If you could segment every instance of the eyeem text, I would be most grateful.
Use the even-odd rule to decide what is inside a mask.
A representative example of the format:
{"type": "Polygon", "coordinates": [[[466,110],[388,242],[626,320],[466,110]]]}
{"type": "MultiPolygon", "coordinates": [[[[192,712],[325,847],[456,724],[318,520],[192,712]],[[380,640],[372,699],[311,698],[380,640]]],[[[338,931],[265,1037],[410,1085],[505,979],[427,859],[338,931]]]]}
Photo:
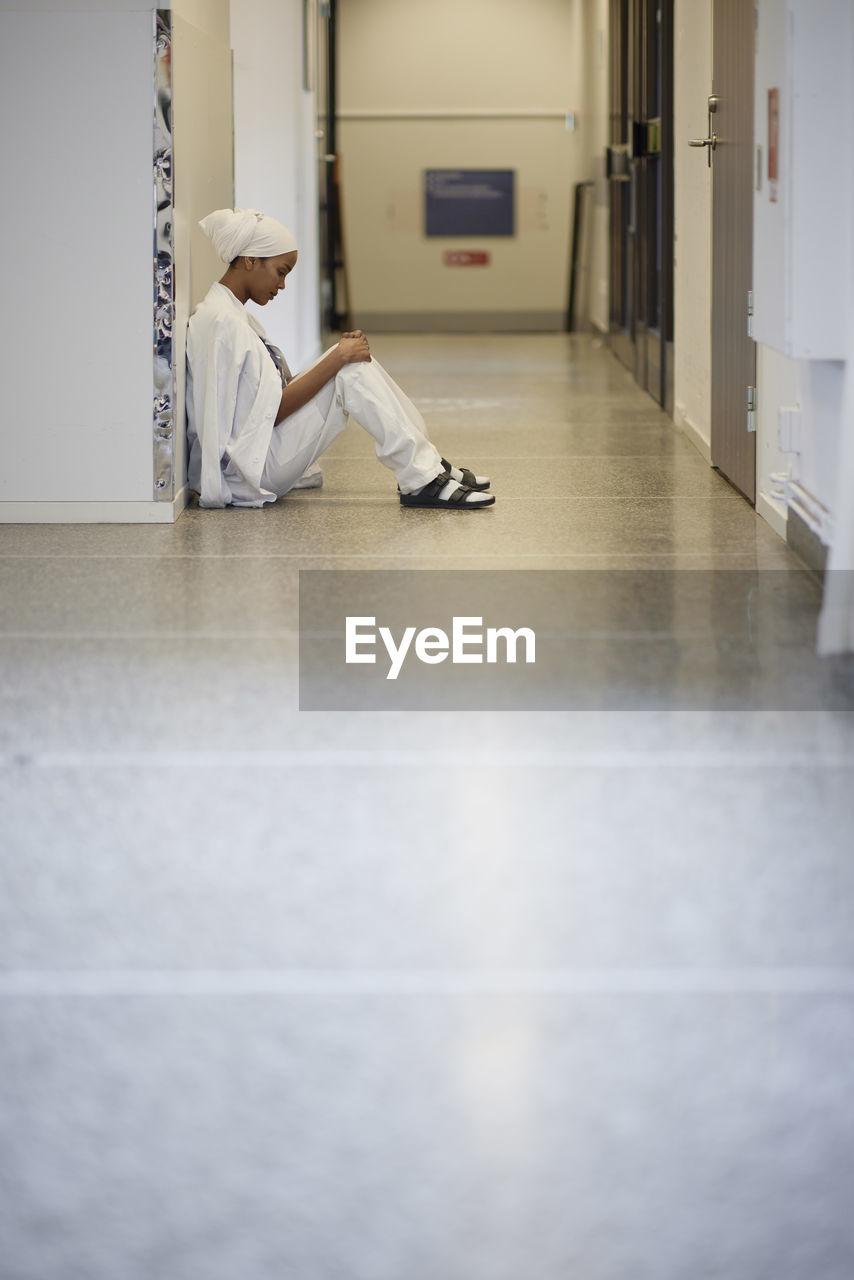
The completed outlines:
{"type": "Polygon", "coordinates": [[[499,663],[499,646],[503,651],[503,661],[512,664],[517,663],[517,648],[520,640],[524,642],[524,661],[529,664],[535,663],[536,636],[531,628],[489,627],[484,630],[482,617],[453,617],[450,638],[446,631],[437,627],[427,627],[417,631],[414,626],[406,627],[398,643],[387,626],[376,627],[376,618],[372,616],[346,616],[345,659],[347,664],[375,664],[377,660],[376,649],[378,635],[384,646],[390,663],[386,678],[396,681],[410,650],[421,663],[433,665],[441,663],[450,657],[452,664],[499,663]]]}

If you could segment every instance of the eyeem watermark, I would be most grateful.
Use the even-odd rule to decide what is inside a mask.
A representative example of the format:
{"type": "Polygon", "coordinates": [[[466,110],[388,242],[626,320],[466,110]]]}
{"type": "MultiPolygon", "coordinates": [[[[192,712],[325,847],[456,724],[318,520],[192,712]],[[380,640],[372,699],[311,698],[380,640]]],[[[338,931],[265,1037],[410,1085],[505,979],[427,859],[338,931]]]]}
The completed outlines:
{"type": "Polygon", "coordinates": [[[437,665],[449,658],[452,664],[496,664],[500,661],[515,665],[520,638],[523,642],[525,664],[535,664],[536,636],[532,628],[488,627],[484,630],[482,616],[453,616],[450,638],[446,631],[437,627],[428,627],[418,630],[413,626],[406,626],[398,642],[389,627],[376,628],[376,616],[347,616],[345,626],[345,660],[347,664],[375,664],[377,660],[377,639],[381,640],[390,661],[386,680],[396,680],[411,650],[417,660],[428,665],[437,665]]]}
{"type": "Polygon", "coordinates": [[[831,710],[854,714],[854,666],[845,658],[816,657],[813,626],[821,604],[821,589],[807,570],[404,570],[300,569],[299,574],[299,704],[301,712],[511,712],[831,710]]]}

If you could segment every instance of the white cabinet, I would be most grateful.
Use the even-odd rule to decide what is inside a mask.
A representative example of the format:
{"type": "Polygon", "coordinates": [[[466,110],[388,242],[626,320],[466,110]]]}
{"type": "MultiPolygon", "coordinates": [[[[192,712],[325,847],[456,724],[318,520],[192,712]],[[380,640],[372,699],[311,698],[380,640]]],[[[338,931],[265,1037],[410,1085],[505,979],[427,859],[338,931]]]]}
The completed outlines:
{"type": "Polygon", "coordinates": [[[754,186],[754,338],[791,358],[845,359],[848,308],[846,263],[852,247],[854,169],[854,5],[851,0],[757,0],[754,186]]]}

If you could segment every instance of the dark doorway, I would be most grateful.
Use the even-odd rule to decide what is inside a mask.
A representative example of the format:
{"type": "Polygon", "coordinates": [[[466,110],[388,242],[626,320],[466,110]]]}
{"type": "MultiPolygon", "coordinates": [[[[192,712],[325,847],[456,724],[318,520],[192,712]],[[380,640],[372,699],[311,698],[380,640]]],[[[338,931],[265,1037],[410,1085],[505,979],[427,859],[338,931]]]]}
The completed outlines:
{"type": "Polygon", "coordinates": [[[610,0],[610,141],[607,164],[611,192],[610,275],[611,312],[609,337],[615,353],[659,404],[672,414],[673,398],[673,0],[610,0]]]}
{"type": "Polygon", "coordinates": [[[320,146],[318,179],[320,210],[319,242],[320,254],[321,322],[325,331],[332,332],[346,330],[349,326],[349,309],[342,229],[340,171],[338,155],[337,86],[337,0],[321,0],[318,25],[317,88],[318,118],[317,136],[320,146]]]}

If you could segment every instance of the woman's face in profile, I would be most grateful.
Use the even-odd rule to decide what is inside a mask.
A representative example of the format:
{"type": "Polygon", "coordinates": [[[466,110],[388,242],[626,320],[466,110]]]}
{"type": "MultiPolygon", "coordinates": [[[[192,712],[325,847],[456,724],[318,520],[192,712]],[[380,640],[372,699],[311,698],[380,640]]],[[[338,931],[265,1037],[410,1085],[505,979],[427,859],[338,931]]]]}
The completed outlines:
{"type": "Polygon", "coordinates": [[[269,258],[251,259],[251,268],[247,263],[247,270],[249,295],[256,304],[263,306],[275,298],[280,290],[284,289],[288,277],[296,265],[298,254],[296,250],[288,253],[269,258]]]}

